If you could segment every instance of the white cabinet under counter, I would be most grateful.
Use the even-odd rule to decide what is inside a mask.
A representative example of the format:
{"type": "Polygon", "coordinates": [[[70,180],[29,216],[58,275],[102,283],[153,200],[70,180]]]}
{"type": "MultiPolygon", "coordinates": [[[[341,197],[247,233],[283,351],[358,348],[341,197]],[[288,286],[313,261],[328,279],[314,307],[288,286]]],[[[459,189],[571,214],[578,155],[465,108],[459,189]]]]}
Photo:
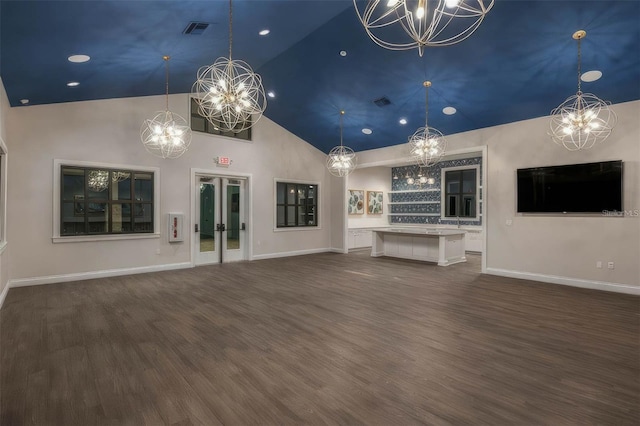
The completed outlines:
{"type": "Polygon", "coordinates": [[[425,261],[436,262],[440,266],[447,266],[455,263],[466,262],[465,251],[465,235],[466,231],[457,229],[420,228],[416,227],[392,227],[390,228],[377,228],[372,230],[372,257],[386,256],[425,261]]]}
{"type": "Polygon", "coordinates": [[[354,249],[367,248],[372,246],[372,229],[348,229],[348,250],[354,249]]]}
{"type": "Polygon", "coordinates": [[[467,233],[465,235],[465,247],[466,251],[473,252],[482,253],[483,249],[484,232],[480,229],[466,229],[467,233]]]}

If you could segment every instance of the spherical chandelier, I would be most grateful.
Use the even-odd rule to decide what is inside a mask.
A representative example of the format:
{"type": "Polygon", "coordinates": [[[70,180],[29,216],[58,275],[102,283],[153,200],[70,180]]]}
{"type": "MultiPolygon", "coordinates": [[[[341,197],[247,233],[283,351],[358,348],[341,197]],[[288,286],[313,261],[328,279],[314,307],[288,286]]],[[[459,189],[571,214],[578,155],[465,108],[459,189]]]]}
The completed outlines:
{"type": "Polygon", "coordinates": [[[550,135],[553,141],[571,151],[589,149],[597,143],[604,141],[611,133],[617,122],[617,116],[610,107],[610,103],[605,101],[590,93],[582,93],[581,88],[581,40],[587,35],[583,29],[573,33],[573,39],[577,40],[578,48],[578,89],[576,94],[571,96],[551,112],[550,135]]]}
{"type": "Polygon", "coordinates": [[[169,110],[169,71],[168,66],[169,56],[162,56],[165,63],[166,87],[166,110],[159,112],[152,118],[144,121],[141,130],[141,140],[146,150],[152,154],[162,158],[167,158],[171,159],[178,158],[186,152],[191,142],[192,132],[189,124],[184,118],[179,115],[174,113],[169,110]]]}
{"type": "Polygon", "coordinates": [[[451,45],[465,40],[479,27],[488,11],[493,7],[494,0],[370,0],[366,2],[366,6],[362,7],[364,0],[353,0],[354,6],[361,22],[370,38],[379,45],[389,50],[407,50],[415,48],[419,48],[419,55],[423,56],[425,47],[451,45]]]}
{"type": "Polygon", "coordinates": [[[217,128],[227,131],[238,133],[251,127],[260,119],[266,108],[267,104],[265,94],[260,75],[256,74],[246,62],[232,59],[232,0],[229,0],[229,58],[220,57],[211,65],[202,67],[198,70],[197,79],[192,87],[192,94],[198,105],[198,112],[217,128]]]}
{"type": "Polygon", "coordinates": [[[445,154],[446,146],[446,140],[441,131],[428,126],[428,90],[431,85],[431,81],[426,81],[422,84],[426,89],[425,106],[425,126],[420,128],[409,138],[410,154],[412,158],[416,161],[419,166],[428,167],[432,166],[439,162],[445,154]]]}
{"type": "Polygon", "coordinates": [[[352,149],[343,145],[343,117],[345,113],[344,111],[340,111],[340,145],[333,148],[329,153],[327,157],[326,164],[329,171],[333,176],[340,177],[344,177],[348,175],[356,168],[357,160],[355,153],[352,149]]]}

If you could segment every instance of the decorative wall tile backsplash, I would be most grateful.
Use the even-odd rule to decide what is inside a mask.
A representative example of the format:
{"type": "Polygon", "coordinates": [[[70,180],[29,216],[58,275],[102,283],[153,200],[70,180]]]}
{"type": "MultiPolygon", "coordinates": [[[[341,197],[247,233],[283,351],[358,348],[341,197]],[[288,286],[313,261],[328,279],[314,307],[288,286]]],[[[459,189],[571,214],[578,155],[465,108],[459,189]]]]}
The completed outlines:
{"type": "Polygon", "coordinates": [[[458,225],[458,219],[441,219],[441,173],[443,168],[471,166],[479,165],[480,169],[478,178],[479,192],[479,211],[480,215],[477,220],[460,220],[460,226],[471,225],[477,226],[482,224],[482,206],[483,202],[482,179],[482,156],[467,159],[443,161],[431,167],[422,169],[417,165],[392,168],[392,182],[389,200],[390,213],[388,221],[392,224],[431,224],[458,225]],[[433,178],[435,182],[431,184],[420,184],[417,175],[421,173],[428,178],[433,178]],[[415,181],[414,185],[407,183],[407,176],[413,177],[415,181]],[[410,192],[395,192],[397,191],[412,191],[410,192]]]}

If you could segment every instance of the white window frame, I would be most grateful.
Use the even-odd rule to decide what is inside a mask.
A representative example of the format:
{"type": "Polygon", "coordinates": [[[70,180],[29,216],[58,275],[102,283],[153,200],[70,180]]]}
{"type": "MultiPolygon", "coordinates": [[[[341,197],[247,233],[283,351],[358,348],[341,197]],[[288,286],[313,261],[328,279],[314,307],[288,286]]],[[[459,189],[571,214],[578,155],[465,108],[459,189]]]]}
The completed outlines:
{"type": "Polygon", "coordinates": [[[475,210],[476,214],[474,217],[468,216],[460,217],[460,220],[469,221],[479,221],[481,216],[480,211],[480,165],[469,165],[467,166],[459,166],[443,168],[441,170],[441,220],[455,221],[456,217],[446,216],[446,201],[445,197],[446,189],[446,183],[445,178],[447,170],[448,171],[466,170],[475,169],[476,175],[476,195],[475,200],[476,206],[475,210]]]}
{"type": "Polygon", "coordinates": [[[54,159],[53,176],[53,234],[52,239],[53,243],[65,243],[97,241],[147,239],[160,237],[160,223],[161,219],[160,208],[160,169],[157,167],[147,167],[134,165],[93,162],[70,160],[54,159]],[[153,172],[154,176],[154,231],[151,233],[143,233],[94,235],[60,236],[60,196],[61,184],[60,179],[62,166],[71,166],[87,168],[102,168],[131,170],[145,172],[153,172]]]}
{"type": "Polygon", "coordinates": [[[7,178],[8,150],[2,138],[0,136],[0,254],[4,251],[7,245],[7,238],[6,234],[7,226],[7,178]]]}
{"type": "Polygon", "coordinates": [[[320,214],[321,207],[323,204],[323,193],[320,182],[316,181],[311,181],[289,178],[275,178],[273,188],[273,232],[280,232],[303,231],[314,231],[322,229],[323,214],[320,214]],[[280,227],[277,226],[277,189],[278,183],[285,183],[309,185],[316,185],[317,189],[317,210],[318,218],[316,226],[280,227]]]}

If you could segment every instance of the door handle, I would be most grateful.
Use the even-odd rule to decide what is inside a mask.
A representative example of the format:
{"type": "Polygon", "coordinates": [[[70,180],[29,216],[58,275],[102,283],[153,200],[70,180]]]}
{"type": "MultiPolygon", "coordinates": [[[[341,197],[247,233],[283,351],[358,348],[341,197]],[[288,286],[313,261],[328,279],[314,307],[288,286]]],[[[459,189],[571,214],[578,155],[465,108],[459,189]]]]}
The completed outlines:
{"type": "Polygon", "coordinates": [[[197,224],[195,224],[195,231],[196,233],[199,232],[199,225],[197,224]]]}
{"type": "Polygon", "coordinates": [[[240,229],[242,230],[246,230],[246,226],[244,222],[243,224],[242,222],[241,227],[240,229]]]}
{"type": "Polygon", "coordinates": [[[222,232],[226,231],[226,229],[225,224],[221,224],[221,230],[222,232]]]}
{"type": "Polygon", "coordinates": [[[216,231],[224,232],[226,230],[225,228],[225,224],[217,224],[216,227],[216,231]]]}

